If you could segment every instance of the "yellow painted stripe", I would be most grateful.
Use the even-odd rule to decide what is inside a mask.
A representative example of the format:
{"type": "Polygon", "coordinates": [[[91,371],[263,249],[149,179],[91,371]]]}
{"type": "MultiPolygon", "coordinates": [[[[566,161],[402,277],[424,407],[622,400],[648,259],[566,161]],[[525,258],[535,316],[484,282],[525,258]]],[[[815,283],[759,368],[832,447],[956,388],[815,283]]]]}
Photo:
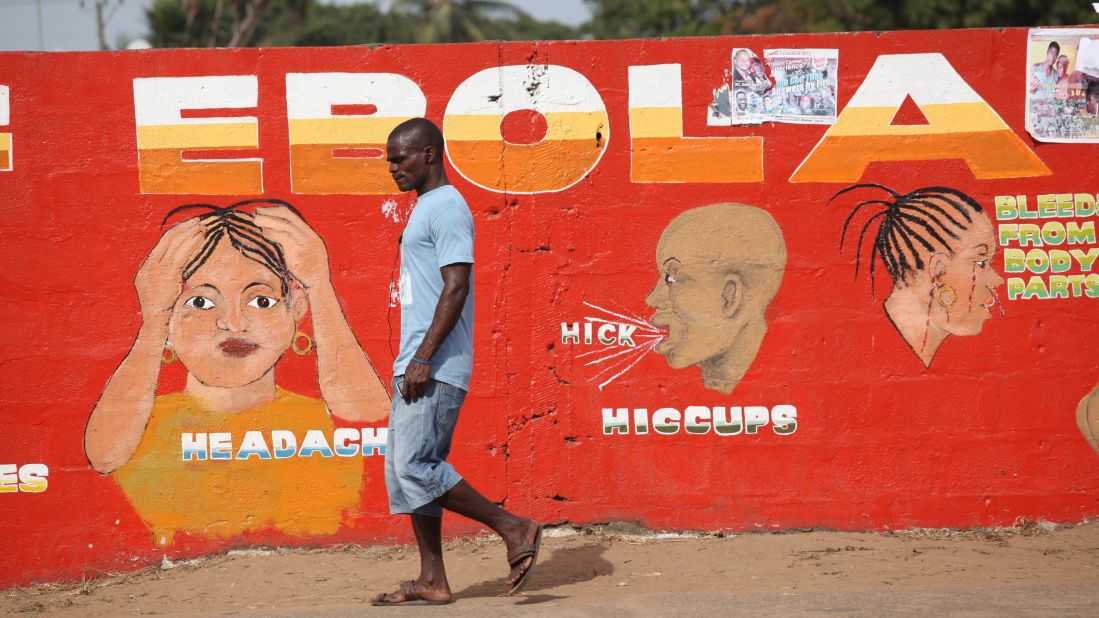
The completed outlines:
{"type": "Polygon", "coordinates": [[[289,140],[292,145],[323,144],[384,144],[393,128],[410,117],[344,117],[313,119],[290,119],[289,124],[289,140]]]}
{"type": "Polygon", "coordinates": [[[0,150],[7,151],[11,150],[11,142],[12,134],[8,133],[0,133],[0,150]]]}
{"type": "Polygon", "coordinates": [[[630,130],[631,138],[660,138],[673,137],[677,138],[683,136],[682,116],[682,108],[656,107],[648,108],[630,108],[629,112],[630,120],[630,130]]]}
{"type": "MultiPolygon", "coordinates": [[[[546,140],[594,140],[597,132],[607,135],[608,115],[604,112],[549,112],[544,114],[547,124],[546,140]]],[[[498,115],[455,115],[447,115],[444,121],[444,131],[447,140],[469,141],[502,140],[500,126],[503,118],[498,115]]]]}
{"type": "Polygon", "coordinates": [[[897,108],[889,107],[848,107],[843,110],[836,122],[828,132],[829,136],[889,135],[924,135],[969,132],[1001,131],[1008,128],[986,103],[973,103],[929,104],[919,108],[928,121],[928,125],[890,125],[897,112],[897,108]]]}
{"type": "Polygon", "coordinates": [[[258,148],[258,124],[253,122],[233,123],[137,126],[138,149],[207,149],[258,148]]]}

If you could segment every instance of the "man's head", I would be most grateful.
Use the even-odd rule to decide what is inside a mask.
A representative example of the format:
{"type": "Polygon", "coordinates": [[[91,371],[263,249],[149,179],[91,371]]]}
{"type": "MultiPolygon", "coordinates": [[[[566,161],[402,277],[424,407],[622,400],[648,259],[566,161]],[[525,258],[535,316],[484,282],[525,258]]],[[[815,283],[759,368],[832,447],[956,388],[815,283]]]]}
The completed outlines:
{"type": "Polygon", "coordinates": [[[749,52],[741,48],[734,56],[734,64],[737,70],[739,70],[742,74],[746,74],[751,65],[751,56],[749,52]]]}
{"type": "Polygon", "coordinates": [[[656,252],[660,280],[645,300],[655,311],[652,322],[655,326],[667,329],[666,339],[656,348],[674,369],[703,364],[703,377],[706,382],[724,383],[730,390],[740,376],[733,370],[722,372],[724,368],[746,368],[754,358],[766,327],[764,312],[781,284],[786,261],[786,249],[781,230],[770,214],[758,208],[741,204],[721,203],[688,210],[673,219],[662,234],[656,252]],[[707,363],[713,364],[712,375],[707,376],[707,363]]]}
{"type": "Polygon", "coordinates": [[[1086,111],[1093,115],[1099,115],[1099,80],[1095,81],[1091,81],[1086,87],[1085,96],[1086,111]]]}
{"type": "Polygon", "coordinates": [[[735,98],[737,109],[743,112],[747,110],[748,104],[747,95],[746,91],[742,90],[738,90],[735,95],[735,98]]]}
{"type": "Polygon", "coordinates": [[[1050,43],[1047,49],[1047,58],[1046,60],[1047,64],[1052,65],[1056,60],[1060,52],[1060,47],[1058,43],[1054,41],[1050,43]]]}
{"type": "Polygon", "coordinates": [[[442,159],[444,148],[443,136],[436,125],[424,118],[414,118],[403,122],[393,129],[387,140],[386,155],[389,164],[389,170],[400,191],[415,190],[418,194],[435,177],[443,172],[442,159]]]}

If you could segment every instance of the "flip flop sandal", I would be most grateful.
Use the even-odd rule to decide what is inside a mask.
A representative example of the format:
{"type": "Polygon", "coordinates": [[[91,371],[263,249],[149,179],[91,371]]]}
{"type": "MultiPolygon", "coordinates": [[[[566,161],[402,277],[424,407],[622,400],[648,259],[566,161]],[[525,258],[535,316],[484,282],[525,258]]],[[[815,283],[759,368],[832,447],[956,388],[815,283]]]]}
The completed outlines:
{"type": "Polygon", "coordinates": [[[542,539],[542,526],[538,525],[534,539],[532,544],[521,547],[513,554],[509,554],[507,558],[510,567],[514,568],[525,559],[529,557],[531,560],[523,574],[508,592],[507,595],[513,595],[519,593],[527,584],[534,570],[538,556],[542,539]]]}
{"type": "Polygon", "coordinates": [[[402,606],[425,605],[443,605],[451,603],[453,599],[447,600],[433,600],[420,597],[412,588],[414,582],[410,581],[406,581],[401,583],[396,593],[385,593],[379,598],[371,599],[371,606],[402,606]],[[406,598],[401,601],[388,601],[384,599],[392,594],[398,594],[406,598]]]}

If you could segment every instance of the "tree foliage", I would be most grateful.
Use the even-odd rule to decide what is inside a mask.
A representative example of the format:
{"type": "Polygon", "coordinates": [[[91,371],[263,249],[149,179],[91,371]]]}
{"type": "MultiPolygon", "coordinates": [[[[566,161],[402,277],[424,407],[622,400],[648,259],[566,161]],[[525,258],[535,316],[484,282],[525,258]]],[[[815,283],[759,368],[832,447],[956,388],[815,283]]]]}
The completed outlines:
{"type": "Polygon", "coordinates": [[[156,0],[147,13],[150,41],[155,47],[270,46],[314,46],[380,43],[438,43],[492,40],[536,40],[582,38],[611,39],[718,35],[722,34],[866,31],[983,27],[1074,25],[1097,21],[1090,2],[1079,0],[585,0],[593,16],[579,30],[557,22],[537,20],[507,0],[389,0],[336,5],[327,0],[156,0]]]}
{"type": "Polygon", "coordinates": [[[155,47],[317,46],[381,43],[437,43],[494,40],[528,40],[578,38],[578,31],[559,22],[537,20],[508,2],[501,0],[394,0],[384,9],[374,2],[335,5],[315,0],[156,0],[146,12],[150,43],[155,47]]]}
{"type": "Polygon", "coordinates": [[[1097,21],[1091,3],[1078,0],[639,0],[584,0],[592,12],[592,18],[585,28],[595,38],[645,38],[661,36],[700,36],[721,34],[868,31],[982,27],[1047,26],[1082,24],[1097,21]]]}

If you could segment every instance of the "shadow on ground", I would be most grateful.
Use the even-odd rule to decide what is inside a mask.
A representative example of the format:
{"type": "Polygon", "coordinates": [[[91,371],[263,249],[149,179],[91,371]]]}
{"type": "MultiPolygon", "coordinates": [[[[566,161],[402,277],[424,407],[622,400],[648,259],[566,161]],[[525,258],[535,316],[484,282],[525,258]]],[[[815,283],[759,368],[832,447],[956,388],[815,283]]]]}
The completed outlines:
{"type": "MultiPolygon", "coordinates": [[[[578,547],[555,549],[547,559],[542,556],[538,562],[531,581],[523,591],[524,597],[516,605],[531,605],[566,598],[549,594],[530,595],[531,592],[552,590],[563,585],[593,580],[597,577],[609,575],[614,572],[614,565],[603,557],[607,547],[601,544],[591,544],[578,547]]],[[[455,599],[501,596],[507,591],[506,577],[502,577],[474,584],[454,594],[455,599]]]]}

